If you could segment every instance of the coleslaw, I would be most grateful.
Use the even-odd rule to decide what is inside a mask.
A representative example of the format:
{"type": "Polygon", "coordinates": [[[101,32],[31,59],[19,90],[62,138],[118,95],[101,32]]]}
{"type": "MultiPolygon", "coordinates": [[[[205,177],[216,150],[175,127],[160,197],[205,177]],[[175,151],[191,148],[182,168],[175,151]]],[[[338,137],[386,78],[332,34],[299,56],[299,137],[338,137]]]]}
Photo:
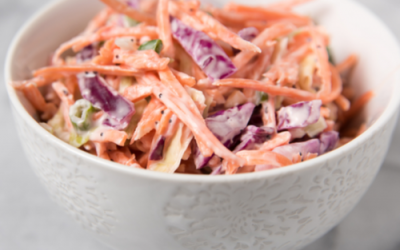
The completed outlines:
{"type": "Polygon", "coordinates": [[[350,84],[351,73],[357,63],[357,56],[353,55],[336,65],[329,46],[330,38],[326,31],[309,17],[297,14],[293,8],[310,0],[288,0],[268,5],[256,7],[230,3],[221,8],[201,5],[199,0],[100,0],[107,6],[93,18],[82,33],[60,45],[51,57],[50,65],[36,70],[30,80],[11,82],[16,90],[22,92],[37,112],[40,124],[52,134],[73,146],[104,159],[130,167],[169,173],[203,174],[216,175],[255,172],[284,167],[317,157],[345,144],[366,130],[366,124],[355,123],[354,118],[375,94],[371,90],[359,96],[350,84]]]}

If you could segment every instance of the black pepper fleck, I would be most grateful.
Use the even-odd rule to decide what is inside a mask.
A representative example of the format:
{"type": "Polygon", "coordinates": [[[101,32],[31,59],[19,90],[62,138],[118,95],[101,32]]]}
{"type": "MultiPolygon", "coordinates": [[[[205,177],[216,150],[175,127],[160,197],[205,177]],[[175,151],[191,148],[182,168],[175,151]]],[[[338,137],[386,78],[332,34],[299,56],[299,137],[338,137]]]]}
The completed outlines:
{"type": "Polygon", "coordinates": [[[160,93],[159,96],[159,98],[162,98],[162,93],[160,93]]]}
{"type": "Polygon", "coordinates": [[[161,112],[162,116],[164,114],[164,110],[162,110],[161,112]]]}
{"type": "Polygon", "coordinates": [[[68,95],[68,91],[64,89],[63,92],[63,94],[67,96],[68,95]]]}
{"type": "Polygon", "coordinates": [[[170,118],[169,123],[172,123],[172,119],[171,120],[170,118]]]}
{"type": "Polygon", "coordinates": [[[119,55],[115,55],[115,58],[118,59],[119,57],[119,55]]]}
{"type": "Polygon", "coordinates": [[[103,133],[101,133],[100,135],[102,138],[103,134],[103,133]]]}

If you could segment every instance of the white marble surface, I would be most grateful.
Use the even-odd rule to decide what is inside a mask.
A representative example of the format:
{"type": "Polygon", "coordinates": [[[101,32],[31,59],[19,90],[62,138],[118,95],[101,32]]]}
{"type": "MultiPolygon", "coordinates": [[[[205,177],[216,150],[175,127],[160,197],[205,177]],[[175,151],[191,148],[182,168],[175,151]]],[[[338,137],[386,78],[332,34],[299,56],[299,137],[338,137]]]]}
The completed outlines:
{"type": "MultiPolygon", "coordinates": [[[[0,70],[0,117],[2,117],[0,125],[0,250],[45,250],[49,249],[66,250],[111,250],[92,239],[55,204],[51,201],[29,167],[25,158],[21,153],[21,147],[17,137],[10,111],[9,102],[5,93],[3,72],[0,70]]],[[[400,250],[400,180],[400,124],[393,138],[392,146],[384,164],[374,183],[366,195],[351,213],[341,224],[316,242],[308,246],[303,250],[351,250],[355,249],[372,250],[400,250]]],[[[4,60],[7,48],[13,36],[25,20],[50,0],[0,0],[0,69],[4,68],[4,60]]],[[[400,39],[400,17],[396,14],[400,13],[400,0],[359,0],[379,16],[396,34],[400,39]]]]}

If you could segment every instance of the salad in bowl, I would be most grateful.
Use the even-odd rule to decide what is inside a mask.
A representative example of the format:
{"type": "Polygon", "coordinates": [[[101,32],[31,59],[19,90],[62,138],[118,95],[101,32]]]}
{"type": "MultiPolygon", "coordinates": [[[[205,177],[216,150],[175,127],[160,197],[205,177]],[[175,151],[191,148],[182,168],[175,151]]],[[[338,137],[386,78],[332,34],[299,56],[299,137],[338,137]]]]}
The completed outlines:
{"type": "Polygon", "coordinates": [[[330,52],[330,35],[309,17],[295,13],[292,8],[309,1],[303,0],[288,0],[261,7],[254,7],[233,3],[217,8],[211,5],[201,6],[200,1],[176,1],[100,0],[107,5],[89,23],[82,33],[60,45],[51,56],[48,66],[35,70],[31,79],[23,81],[13,81],[12,86],[23,94],[37,112],[37,118],[45,129],[67,143],[96,156],[131,167],[161,172],[217,175],[256,172],[285,167],[317,157],[345,144],[366,130],[365,123],[353,123],[352,119],[375,94],[371,91],[356,96],[357,91],[349,83],[352,70],[356,65],[358,56],[351,54],[343,61],[336,64],[330,52]]]}

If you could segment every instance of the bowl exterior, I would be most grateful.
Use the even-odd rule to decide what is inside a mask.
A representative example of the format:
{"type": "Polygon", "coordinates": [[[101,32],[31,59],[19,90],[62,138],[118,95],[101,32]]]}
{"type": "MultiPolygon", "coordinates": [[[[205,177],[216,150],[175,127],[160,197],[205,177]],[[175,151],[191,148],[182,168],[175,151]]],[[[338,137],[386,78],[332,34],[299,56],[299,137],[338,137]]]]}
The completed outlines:
{"type": "Polygon", "coordinates": [[[66,149],[64,144],[53,139],[49,132],[45,137],[39,126],[33,127],[13,108],[13,112],[19,135],[26,154],[35,172],[54,199],[82,226],[92,232],[99,240],[116,249],[141,249],[152,250],[167,249],[176,250],[191,249],[195,250],[267,249],[299,249],[325,233],[334,226],[354,207],[373,180],[385,156],[395,124],[397,116],[393,116],[382,129],[361,141],[344,154],[333,157],[321,164],[315,164],[303,169],[265,178],[253,177],[251,181],[221,182],[217,183],[185,181],[176,182],[165,179],[146,178],[105,168],[90,158],[81,157],[66,149]]]}

